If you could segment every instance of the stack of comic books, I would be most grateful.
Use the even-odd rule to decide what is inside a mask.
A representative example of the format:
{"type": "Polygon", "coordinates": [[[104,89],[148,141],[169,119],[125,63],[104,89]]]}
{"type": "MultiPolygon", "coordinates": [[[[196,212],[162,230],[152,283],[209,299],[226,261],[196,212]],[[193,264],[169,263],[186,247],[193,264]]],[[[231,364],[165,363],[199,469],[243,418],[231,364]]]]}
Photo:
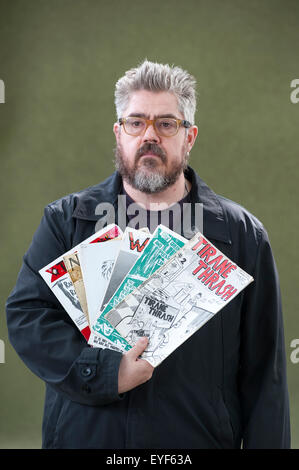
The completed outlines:
{"type": "Polygon", "coordinates": [[[156,367],[169,355],[242,291],[254,279],[227,257],[199,232],[190,241],[160,224],[152,235],[147,228],[139,230],[127,227],[124,232],[116,225],[112,224],[99,231],[56,259],[40,270],[40,274],[85,338],[89,345],[93,347],[107,348],[124,353],[133,347],[141,336],[148,336],[149,343],[142,357],[156,367]]]}

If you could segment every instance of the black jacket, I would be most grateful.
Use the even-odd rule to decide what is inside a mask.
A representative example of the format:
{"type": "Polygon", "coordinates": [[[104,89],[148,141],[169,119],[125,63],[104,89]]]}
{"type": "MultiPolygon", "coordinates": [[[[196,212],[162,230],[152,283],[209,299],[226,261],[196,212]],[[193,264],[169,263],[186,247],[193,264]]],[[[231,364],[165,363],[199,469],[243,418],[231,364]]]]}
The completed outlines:
{"type": "Polygon", "coordinates": [[[10,341],[25,364],[46,383],[46,395],[43,425],[43,448],[104,448],[108,449],[137,448],[165,449],[204,448],[239,448],[242,440],[244,448],[288,448],[290,444],[289,412],[282,314],[278,276],[265,229],[258,220],[239,205],[214,193],[189,167],[185,175],[192,181],[191,201],[203,203],[203,227],[205,236],[216,246],[255,279],[250,285],[156,368],[150,381],[120,396],[117,390],[118,369],[121,356],[118,352],[88,347],[83,337],[38,273],[41,268],[94,233],[97,217],[95,209],[99,202],[116,203],[121,186],[121,178],[116,172],[102,183],[49,204],[27,252],[14,289],[7,301],[7,318],[10,341]]]}

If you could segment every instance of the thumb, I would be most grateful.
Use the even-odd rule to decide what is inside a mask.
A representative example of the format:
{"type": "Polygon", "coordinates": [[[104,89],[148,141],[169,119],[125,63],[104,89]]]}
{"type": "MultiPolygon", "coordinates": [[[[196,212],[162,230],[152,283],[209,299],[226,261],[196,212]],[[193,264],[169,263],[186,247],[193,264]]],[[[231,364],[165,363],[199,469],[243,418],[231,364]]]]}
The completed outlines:
{"type": "Polygon", "coordinates": [[[148,344],[148,338],[146,337],[141,337],[136,344],[128,353],[130,355],[134,358],[136,359],[143,353],[146,348],[148,344]]]}

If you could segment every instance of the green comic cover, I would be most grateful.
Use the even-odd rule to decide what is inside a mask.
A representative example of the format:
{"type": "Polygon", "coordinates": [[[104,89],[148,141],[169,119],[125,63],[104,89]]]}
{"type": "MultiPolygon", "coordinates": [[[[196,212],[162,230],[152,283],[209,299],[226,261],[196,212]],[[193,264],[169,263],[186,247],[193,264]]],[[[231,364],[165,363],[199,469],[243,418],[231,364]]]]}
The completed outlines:
{"type": "Polygon", "coordinates": [[[184,245],[187,241],[186,239],[162,225],[159,225],[156,229],[150,241],[144,249],[142,254],[137,260],[112,297],[100,315],[100,316],[94,326],[95,330],[99,326],[103,319],[107,321],[104,316],[147,279],[184,245]]]}

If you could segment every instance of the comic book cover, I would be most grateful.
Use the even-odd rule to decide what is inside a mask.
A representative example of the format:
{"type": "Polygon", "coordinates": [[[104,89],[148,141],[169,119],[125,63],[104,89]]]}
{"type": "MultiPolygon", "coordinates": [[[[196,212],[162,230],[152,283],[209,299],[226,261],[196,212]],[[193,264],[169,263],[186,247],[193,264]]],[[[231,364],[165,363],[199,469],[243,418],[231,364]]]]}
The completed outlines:
{"type": "MultiPolygon", "coordinates": [[[[77,252],[79,245],[66,252],[38,271],[46,283],[60,302],[69,316],[71,317],[77,327],[86,339],[88,340],[90,333],[90,327],[81,306],[70,277],[68,273],[63,260],[63,256],[77,252]]],[[[84,240],[84,243],[101,243],[119,236],[123,234],[121,230],[116,224],[111,224],[84,240]]]]}
{"type": "Polygon", "coordinates": [[[141,255],[131,268],[115,292],[103,311],[101,316],[105,315],[143,282],[147,279],[188,241],[184,238],[163,225],[159,225],[154,232],[151,239],[144,249],[141,255]]]}
{"type": "Polygon", "coordinates": [[[178,251],[148,279],[144,282],[113,309],[104,316],[133,347],[141,336],[148,336],[149,344],[142,357],[156,367],[170,354],[200,328],[245,288],[249,283],[253,282],[253,278],[227,257],[199,232],[178,251]]]}
{"type": "Polygon", "coordinates": [[[133,265],[143,252],[151,237],[150,231],[146,228],[139,230],[127,227],[124,232],[119,252],[115,262],[109,282],[101,305],[99,311],[102,311],[104,307],[113,295],[133,265]]]}
{"type": "MultiPolygon", "coordinates": [[[[82,272],[78,255],[78,252],[62,256],[64,263],[69,275],[72,282],[82,310],[85,315],[90,328],[90,322],[87,302],[85,288],[83,280],[82,272]]],[[[101,244],[95,243],[87,246],[101,246],[101,244]]],[[[108,241],[104,242],[108,244],[108,241]]]]}
{"type": "Polygon", "coordinates": [[[90,337],[89,344],[93,346],[97,346],[97,333],[102,335],[111,341],[119,348],[125,351],[129,350],[131,347],[127,342],[110,324],[101,314],[101,310],[105,302],[105,297],[108,301],[111,295],[112,296],[127,273],[141,255],[152,236],[147,228],[138,230],[128,227],[127,227],[123,235],[118,255],[115,261],[110,280],[108,284],[103,303],[97,314],[97,318],[92,327],[93,334],[90,337]]]}
{"type": "Polygon", "coordinates": [[[78,256],[80,263],[84,284],[89,320],[89,324],[92,326],[96,320],[96,316],[102,304],[103,298],[108,285],[116,258],[120,249],[121,238],[106,241],[104,245],[96,243],[94,244],[81,244],[78,250],[78,256]]]}

